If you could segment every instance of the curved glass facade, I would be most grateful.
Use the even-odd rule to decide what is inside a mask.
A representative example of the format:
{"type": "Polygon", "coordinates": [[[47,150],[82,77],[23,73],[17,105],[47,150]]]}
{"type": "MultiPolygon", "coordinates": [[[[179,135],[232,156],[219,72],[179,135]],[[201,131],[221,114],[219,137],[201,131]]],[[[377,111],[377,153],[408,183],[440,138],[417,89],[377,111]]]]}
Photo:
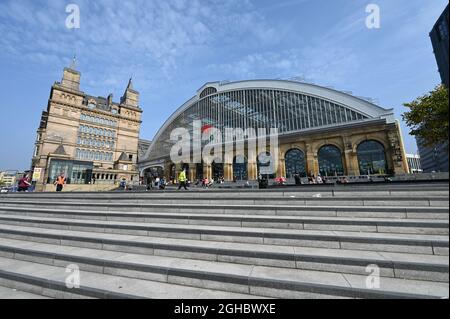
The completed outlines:
{"type": "Polygon", "coordinates": [[[360,144],[357,149],[357,153],[360,172],[361,175],[380,174],[387,174],[387,163],[385,150],[383,145],[379,142],[372,140],[368,140],[370,141],[365,141],[360,144]]]}
{"type": "Polygon", "coordinates": [[[201,121],[202,126],[211,126],[221,130],[223,135],[226,128],[240,128],[244,129],[251,128],[255,129],[264,128],[268,135],[270,128],[277,128],[280,135],[303,131],[315,128],[337,126],[347,123],[368,119],[368,116],[347,106],[314,96],[296,92],[271,89],[242,89],[216,93],[212,90],[208,90],[202,95],[211,94],[201,98],[188,107],[180,114],[173,119],[158,136],[151,147],[149,160],[157,160],[169,157],[171,147],[176,143],[170,140],[170,134],[176,128],[185,128],[189,130],[192,136],[192,121],[201,121]]]}
{"type": "Polygon", "coordinates": [[[336,146],[332,145],[325,145],[319,150],[318,155],[319,167],[319,171],[322,176],[341,176],[345,174],[341,151],[336,146]]]}
{"type": "Polygon", "coordinates": [[[307,174],[306,169],[306,165],[305,156],[303,152],[301,150],[297,149],[292,149],[285,153],[285,161],[286,177],[289,178],[293,178],[295,174],[297,174],[301,177],[306,177],[307,174]]]}

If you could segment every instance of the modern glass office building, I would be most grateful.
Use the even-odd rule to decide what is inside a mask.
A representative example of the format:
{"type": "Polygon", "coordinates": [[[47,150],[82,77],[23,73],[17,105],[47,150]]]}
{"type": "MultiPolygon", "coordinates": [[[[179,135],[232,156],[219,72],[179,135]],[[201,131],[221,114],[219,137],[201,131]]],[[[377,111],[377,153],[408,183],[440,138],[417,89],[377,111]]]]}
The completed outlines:
{"type": "MultiPolygon", "coordinates": [[[[444,11],[438,19],[430,33],[430,38],[432,43],[435,56],[442,82],[449,89],[449,70],[450,66],[449,61],[449,8],[448,4],[444,11]]],[[[420,155],[421,167],[425,173],[438,172],[449,172],[449,161],[448,142],[436,145],[432,147],[426,145],[423,140],[417,137],[417,143],[420,155]]]]}
{"type": "MultiPolygon", "coordinates": [[[[221,82],[207,83],[188,101],[172,114],[156,135],[141,165],[141,174],[148,170],[158,167],[163,170],[167,178],[174,178],[183,167],[188,169],[190,180],[206,177],[210,178],[222,176],[227,180],[239,179],[254,180],[276,161],[276,170],[270,177],[291,177],[296,174],[303,176],[320,174],[326,176],[381,174],[408,172],[408,168],[401,135],[398,122],[394,119],[393,110],[380,107],[366,100],[332,89],[305,83],[275,80],[254,80],[238,82],[221,82]],[[260,134],[270,134],[271,129],[277,128],[279,136],[278,154],[271,154],[269,149],[258,149],[256,153],[248,150],[234,150],[232,161],[227,162],[217,161],[210,163],[172,163],[170,156],[170,151],[177,141],[171,140],[171,133],[178,128],[184,128],[193,134],[194,122],[200,122],[203,129],[214,128],[222,131],[222,141],[226,140],[226,129],[253,129],[260,134]]],[[[237,136],[233,140],[248,139],[247,135],[237,136]]]]}

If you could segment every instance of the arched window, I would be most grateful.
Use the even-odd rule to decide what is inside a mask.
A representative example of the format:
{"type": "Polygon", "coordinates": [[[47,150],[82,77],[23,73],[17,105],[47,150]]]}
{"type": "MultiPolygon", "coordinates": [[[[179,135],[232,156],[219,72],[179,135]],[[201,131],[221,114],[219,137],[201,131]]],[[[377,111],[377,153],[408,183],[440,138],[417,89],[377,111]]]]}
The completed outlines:
{"type": "Polygon", "coordinates": [[[248,180],[248,162],[246,157],[242,155],[237,155],[233,160],[233,179],[240,180],[248,180]]]}
{"type": "Polygon", "coordinates": [[[221,163],[214,161],[212,164],[212,175],[213,179],[217,180],[218,179],[224,176],[224,167],[223,163],[221,163]]]}
{"type": "Polygon", "coordinates": [[[344,169],[342,158],[342,154],[340,150],[336,146],[330,145],[325,145],[320,149],[318,153],[319,167],[320,174],[323,176],[341,176],[345,174],[344,169]]]}
{"type": "Polygon", "coordinates": [[[197,163],[196,166],[196,179],[198,180],[202,180],[204,176],[203,171],[203,163],[204,165],[203,160],[201,163],[197,163]]]}
{"type": "Polygon", "coordinates": [[[306,165],[304,153],[301,150],[297,149],[292,149],[285,153],[285,157],[286,177],[289,178],[293,178],[295,174],[297,174],[301,177],[306,177],[306,165]]]}
{"type": "Polygon", "coordinates": [[[276,177],[275,167],[273,157],[270,152],[266,152],[258,155],[257,163],[258,171],[258,175],[261,175],[270,179],[276,177]]]}
{"type": "Polygon", "coordinates": [[[376,141],[372,140],[361,142],[357,148],[357,153],[360,172],[361,175],[382,174],[386,174],[387,170],[387,166],[386,155],[384,146],[380,143],[376,141]]]}

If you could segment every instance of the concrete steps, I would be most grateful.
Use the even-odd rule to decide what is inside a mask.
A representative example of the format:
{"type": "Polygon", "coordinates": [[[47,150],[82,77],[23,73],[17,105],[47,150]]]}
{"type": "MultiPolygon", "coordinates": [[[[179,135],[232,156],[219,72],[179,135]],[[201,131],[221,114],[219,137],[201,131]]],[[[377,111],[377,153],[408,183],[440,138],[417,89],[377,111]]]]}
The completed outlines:
{"type": "Polygon", "coordinates": [[[20,291],[14,288],[11,288],[0,286],[0,300],[5,299],[28,299],[26,300],[33,299],[51,299],[51,298],[40,295],[20,291]]]}
{"type": "MultiPolygon", "coordinates": [[[[78,198],[83,201],[83,205],[93,205],[97,206],[101,205],[110,206],[111,202],[123,205],[131,205],[151,203],[152,204],[166,204],[203,205],[209,204],[214,205],[268,205],[272,206],[276,205],[289,206],[367,206],[420,207],[449,207],[448,200],[442,196],[415,197],[413,198],[407,196],[399,197],[400,196],[390,197],[389,199],[366,197],[351,198],[345,197],[324,197],[319,193],[310,197],[299,197],[294,195],[288,196],[278,196],[256,197],[252,196],[230,197],[219,197],[215,198],[210,196],[194,197],[186,197],[187,193],[183,193],[183,196],[170,197],[164,196],[149,196],[133,198],[133,199],[121,197],[115,198],[106,197],[88,198],[78,198]]],[[[29,203],[34,204],[49,205],[53,203],[49,198],[45,197],[38,200],[29,198],[17,199],[4,199],[0,202],[18,205],[29,203]]],[[[58,202],[67,205],[72,205],[76,202],[74,198],[59,198],[58,202]]]]}
{"type": "MultiPolygon", "coordinates": [[[[6,241],[7,246],[16,248],[9,258],[0,258],[0,265],[4,266],[3,261],[12,268],[18,264],[20,268],[24,262],[31,261],[44,265],[62,267],[75,263],[80,267],[83,284],[86,276],[97,277],[93,274],[99,274],[97,280],[106,279],[110,281],[109,276],[115,276],[115,282],[119,278],[126,282],[126,277],[133,280],[150,282],[154,285],[158,283],[186,286],[203,289],[210,289],[229,292],[228,298],[247,297],[251,295],[268,297],[305,298],[440,298],[448,296],[448,284],[436,282],[428,282],[391,278],[383,278],[379,289],[375,290],[366,288],[366,276],[343,274],[321,271],[312,271],[232,264],[228,263],[193,260],[167,257],[145,256],[136,254],[111,252],[92,249],[76,249],[46,244],[31,244],[21,241],[6,241]]],[[[17,274],[20,270],[10,269],[17,274]]],[[[120,294],[130,293],[125,290],[120,294]]],[[[135,296],[140,296],[133,290],[135,296]]],[[[163,287],[164,294],[168,293],[163,287]]]]}
{"type": "Polygon", "coordinates": [[[127,253],[133,253],[150,256],[172,257],[249,265],[270,266],[274,267],[335,272],[366,275],[366,265],[377,264],[381,271],[380,275],[386,277],[448,282],[448,257],[413,254],[390,253],[350,250],[344,250],[283,246],[234,243],[221,243],[205,241],[181,240],[123,235],[111,235],[70,231],[63,237],[57,237],[58,232],[54,230],[39,231],[28,228],[21,232],[5,234],[0,245],[0,256],[9,257],[19,254],[23,256],[35,256],[37,254],[23,253],[24,248],[31,246],[35,248],[39,243],[52,245],[52,253],[62,249],[69,250],[83,251],[88,247],[98,251],[107,251],[127,253]]]}
{"type": "Polygon", "coordinates": [[[361,232],[400,233],[432,234],[437,235],[449,235],[449,222],[445,219],[441,220],[437,219],[432,220],[405,218],[367,218],[359,217],[355,218],[343,217],[280,216],[242,215],[210,214],[170,213],[134,213],[107,211],[67,210],[14,207],[0,207],[0,220],[12,224],[21,222],[24,216],[24,222],[30,223],[34,221],[37,225],[42,218],[51,218],[66,219],[73,222],[86,220],[97,221],[147,223],[149,222],[167,224],[194,225],[229,226],[246,228],[253,227],[291,229],[326,230],[354,231],[361,232]]]}
{"type": "Polygon", "coordinates": [[[48,265],[41,263],[23,261],[15,259],[0,257],[0,282],[5,287],[14,288],[34,294],[61,299],[95,298],[110,299],[188,299],[245,299],[262,298],[262,296],[221,291],[188,286],[184,285],[172,284],[106,274],[88,271],[82,271],[80,275],[80,288],[71,289],[66,286],[66,267],[60,267],[48,265]]]}
{"type": "MultiPolygon", "coordinates": [[[[344,185],[310,185],[298,187],[287,187],[266,189],[262,190],[246,189],[214,189],[190,188],[188,192],[172,190],[143,192],[90,192],[64,193],[58,194],[58,198],[94,198],[99,196],[113,198],[139,198],[149,196],[165,197],[181,196],[185,196],[190,198],[199,196],[241,197],[251,196],[263,198],[263,197],[280,196],[288,197],[292,195],[310,197],[319,193],[324,197],[338,197],[342,196],[361,197],[387,198],[391,196],[436,196],[448,196],[449,190],[448,182],[441,182],[437,183],[389,184],[366,184],[344,185]]],[[[12,193],[8,194],[0,194],[0,197],[11,198],[54,198],[54,193],[12,193]]]]}
{"type": "Polygon", "coordinates": [[[14,221],[7,221],[8,217],[0,217],[1,224],[0,233],[5,234],[22,230],[29,226],[33,228],[37,226],[36,230],[45,229],[51,229],[64,230],[64,234],[69,230],[103,233],[170,238],[177,239],[188,239],[225,242],[265,244],[338,249],[350,249],[374,251],[400,252],[436,255],[449,255],[448,246],[449,240],[448,236],[431,235],[367,233],[336,231],[299,230],[260,228],[250,228],[214,226],[180,225],[170,224],[118,222],[90,221],[69,221],[65,219],[44,218],[36,219],[25,217],[16,217],[14,221]]]}
{"type": "Polygon", "coordinates": [[[0,221],[4,225],[17,225],[43,228],[92,232],[128,234],[132,235],[187,239],[266,244],[289,245],[300,245],[310,247],[335,248],[351,248],[400,252],[409,252],[412,245],[417,252],[428,254],[448,255],[448,236],[432,235],[428,236],[412,234],[397,234],[393,233],[385,234],[381,233],[332,231],[300,229],[278,229],[254,227],[244,227],[189,225],[152,223],[108,221],[73,220],[62,218],[38,218],[6,215],[0,215],[0,221]]]}
{"type": "Polygon", "coordinates": [[[423,219],[449,219],[449,207],[403,207],[397,206],[393,207],[383,206],[299,206],[277,205],[237,205],[233,204],[223,205],[181,204],[154,204],[144,203],[140,204],[132,203],[108,203],[60,202],[56,201],[52,202],[37,201],[31,202],[0,201],[0,209],[8,208],[12,206],[16,207],[37,208],[46,208],[62,210],[70,210],[75,207],[80,210],[84,211],[88,210],[114,212],[143,212],[176,213],[205,214],[211,215],[218,214],[229,214],[279,216],[305,216],[340,217],[395,218],[400,219],[404,218],[423,219]]]}
{"type": "Polygon", "coordinates": [[[262,190],[193,190],[186,192],[110,193],[0,194],[0,287],[13,288],[21,292],[54,298],[215,298],[232,299],[265,297],[272,298],[448,298],[449,267],[448,252],[449,219],[448,184],[400,185],[377,185],[306,187],[262,190]],[[65,288],[65,266],[76,263],[81,269],[82,288],[75,290],[65,288]],[[377,265],[381,287],[373,289],[366,285],[369,265],[377,265]]]}

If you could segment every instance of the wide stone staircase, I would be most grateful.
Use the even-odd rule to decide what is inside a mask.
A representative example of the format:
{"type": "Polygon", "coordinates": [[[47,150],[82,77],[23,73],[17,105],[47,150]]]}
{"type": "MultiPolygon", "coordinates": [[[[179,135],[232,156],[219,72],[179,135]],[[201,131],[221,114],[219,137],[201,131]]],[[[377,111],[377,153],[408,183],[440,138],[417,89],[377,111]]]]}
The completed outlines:
{"type": "Polygon", "coordinates": [[[448,183],[401,184],[320,186],[260,190],[224,190],[154,191],[146,193],[13,193],[0,195],[0,297],[48,298],[177,298],[181,299],[300,298],[449,298],[449,188],[448,183]],[[72,289],[65,284],[75,264],[80,270],[80,287],[72,289]]]}

